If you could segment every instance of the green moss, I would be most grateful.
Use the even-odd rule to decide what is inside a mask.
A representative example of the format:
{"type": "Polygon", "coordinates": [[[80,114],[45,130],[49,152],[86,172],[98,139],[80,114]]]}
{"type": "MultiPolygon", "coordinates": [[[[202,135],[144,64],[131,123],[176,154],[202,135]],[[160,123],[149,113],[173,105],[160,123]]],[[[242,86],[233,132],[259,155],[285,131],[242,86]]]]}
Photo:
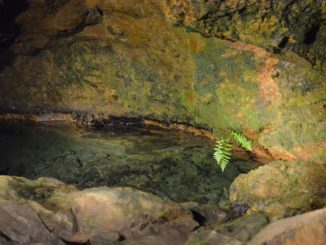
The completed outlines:
{"type": "Polygon", "coordinates": [[[326,175],[326,165],[310,161],[294,161],[290,162],[276,161],[252,171],[246,175],[240,176],[232,183],[230,190],[230,195],[232,203],[246,203],[251,207],[254,212],[264,212],[271,216],[282,217],[297,214],[317,208],[321,208],[324,202],[326,190],[325,188],[326,184],[325,173],[326,175]]]}
{"type": "MultiPolygon", "coordinates": [[[[185,99],[184,95],[181,103],[195,115],[195,122],[202,124],[209,124],[217,128],[234,128],[232,129],[250,128],[255,131],[259,129],[264,122],[260,120],[261,116],[261,112],[256,104],[257,102],[258,86],[256,78],[260,67],[260,60],[255,57],[251,52],[233,50],[227,47],[224,43],[209,38],[205,43],[205,48],[200,52],[192,55],[197,67],[193,94],[195,94],[193,101],[185,99]]],[[[191,94],[190,92],[185,94],[191,94]]]]}
{"type": "Polygon", "coordinates": [[[11,181],[10,183],[10,187],[14,189],[17,193],[19,197],[24,198],[28,200],[33,200],[40,201],[45,200],[51,196],[52,196],[55,191],[55,187],[53,186],[44,185],[43,181],[39,180],[35,181],[30,181],[26,179],[20,178],[15,178],[15,181],[11,181]]]}
{"type": "Polygon", "coordinates": [[[297,147],[308,148],[305,146],[315,144],[323,141],[326,137],[326,123],[324,119],[326,116],[326,112],[324,108],[324,102],[326,99],[326,87],[324,82],[324,75],[319,72],[312,69],[310,65],[305,64],[300,70],[298,66],[290,63],[284,64],[281,63],[278,68],[280,71],[280,77],[276,79],[281,87],[280,91],[282,94],[282,104],[280,107],[281,116],[279,117],[278,130],[272,132],[268,135],[264,136],[260,139],[260,144],[270,147],[273,145],[278,145],[280,151],[290,151],[297,147]]]}
{"type": "MultiPolygon", "coordinates": [[[[290,3],[283,1],[277,1],[270,4],[265,1],[250,3],[225,2],[221,3],[202,3],[202,6],[212,6],[203,16],[194,3],[178,12],[184,14],[182,24],[188,29],[201,33],[206,36],[212,36],[234,40],[238,40],[271,50],[279,50],[283,48],[293,50],[300,55],[304,57],[321,70],[325,68],[325,62],[323,58],[325,55],[324,41],[322,35],[312,44],[307,45],[306,34],[313,28],[320,25],[325,7],[322,0],[305,0],[301,1],[293,1],[290,3]]],[[[319,28],[326,28],[323,25],[319,28]]],[[[324,33],[321,29],[319,33],[324,33]]]]}

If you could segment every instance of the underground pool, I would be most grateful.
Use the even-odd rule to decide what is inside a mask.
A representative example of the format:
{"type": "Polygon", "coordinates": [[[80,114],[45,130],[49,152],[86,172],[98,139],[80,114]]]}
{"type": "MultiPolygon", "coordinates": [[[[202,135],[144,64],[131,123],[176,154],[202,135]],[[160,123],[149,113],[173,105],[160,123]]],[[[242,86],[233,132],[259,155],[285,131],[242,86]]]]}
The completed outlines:
{"type": "Polygon", "coordinates": [[[230,165],[223,174],[213,158],[214,142],[204,137],[197,136],[178,130],[166,130],[155,127],[104,127],[100,129],[80,127],[67,123],[0,122],[0,149],[1,153],[0,168],[0,175],[20,176],[35,179],[39,177],[52,177],[67,183],[76,185],[81,189],[100,186],[126,186],[152,193],[164,198],[179,202],[189,202],[208,203],[223,206],[228,199],[228,189],[231,183],[239,174],[247,172],[256,167],[258,163],[242,159],[235,154],[230,165]]]}

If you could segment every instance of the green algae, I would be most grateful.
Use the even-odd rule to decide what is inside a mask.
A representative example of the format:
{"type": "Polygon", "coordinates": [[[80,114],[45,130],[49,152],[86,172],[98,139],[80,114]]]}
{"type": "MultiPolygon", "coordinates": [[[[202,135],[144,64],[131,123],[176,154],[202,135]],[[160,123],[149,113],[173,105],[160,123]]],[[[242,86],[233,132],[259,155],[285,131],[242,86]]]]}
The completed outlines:
{"type": "Polygon", "coordinates": [[[323,74],[313,69],[310,65],[304,64],[305,66],[298,70],[297,67],[290,63],[283,62],[275,69],[278,69],[280,73],[279,77],[275,78],[279,85],[282,96],[282,103],[279,108],[279,114],[281,114],[275,123],[279,126],[278,130],[260,138],[260,143],[267,147],[278,144],[283,150],[281,151],[290,151],[295,148],[307,148],[307,146],[314,147],[314,144],[320,144],[326,137],[326,123],[324,119],[326,116],[326,112],[324,108],[324,102],[326,99],[326,89],[324,81],[325,79],[323,74]]]}
{"type": "Polygon", "coordinates": [[[208,39],[205,43],[205,47],[202,51],[195,54],[193,58],[197,68],[193,94],[195,96],[182,96],[181,103],[195,116],[194,121],[199,124],[208,124],[216,128],[231,128],[235,129],[248,128],[257,131],[265,123],[260,119],[262,118],[261,111],[256,102],[258,91],[257,77],[260,67],[260,60],[255,57],[253,53],[248,51],[236,52],[232,52],[224,43],[214,39],[208,39]],[[238,114],[240,118],[236,119],[238,114]]]}
{"type": "Polygon", "coordinates": [[[24,180],[20,178],[15,178],[15,181],[10,183],[10,188],[11,188],[16,191],[18,195],[20,198],[24,198],[30,200],[34,200],[41,201],[47,199],[53,195],[55,191],[55,187],[43,185],[42,181],[35,182],[31,181],[29,182],[24,180]]]}

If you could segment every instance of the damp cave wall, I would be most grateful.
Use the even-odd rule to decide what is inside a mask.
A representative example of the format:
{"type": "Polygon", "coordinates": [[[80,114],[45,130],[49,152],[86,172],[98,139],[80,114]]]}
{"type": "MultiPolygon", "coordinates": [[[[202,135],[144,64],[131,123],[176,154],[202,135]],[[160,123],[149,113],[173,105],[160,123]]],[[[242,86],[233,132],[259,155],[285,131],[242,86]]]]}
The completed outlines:
{"type": "Polygon", "coordinates": [[[52,0],[2,0],[0,4],[0,105],[2,112],[40,112],[62,111],[66,112],[81,111],[86,113],[150,118],[185,123],[212,129],[218,135],[229,129],[234,129],[242,132],[265,148],[277,159],[306,159],[322,153],[325,146],[325,36],[325,0],[284,1],[255,0],[241,1],[139,0],[52,0]]]}

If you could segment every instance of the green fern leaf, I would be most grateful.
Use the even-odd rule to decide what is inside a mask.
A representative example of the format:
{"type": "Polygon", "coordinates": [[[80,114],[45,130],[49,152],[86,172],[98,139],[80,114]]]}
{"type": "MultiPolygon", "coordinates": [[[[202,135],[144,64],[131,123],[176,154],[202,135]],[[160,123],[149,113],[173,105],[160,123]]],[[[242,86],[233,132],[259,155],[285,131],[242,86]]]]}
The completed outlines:
{"type": "Polygon", "coordinates": [[[236,141],[239,145],[240,143],[240,146],[246,150],[251,151],[252,151],[252,141],[245,136],[238,132],[234,131],[231,134],[231,135],[235,142],[236,141]]]}
{"type": "Polygon", "coordinates": [[[218,142],[217,140],[216,145],[214,151],[214,158],[217,162],[221,169],[223,173],[225,169],[229,163],[231,158],[231,150],[232,146],[229,142],[229,141],[222,138],[218,142]]]}

